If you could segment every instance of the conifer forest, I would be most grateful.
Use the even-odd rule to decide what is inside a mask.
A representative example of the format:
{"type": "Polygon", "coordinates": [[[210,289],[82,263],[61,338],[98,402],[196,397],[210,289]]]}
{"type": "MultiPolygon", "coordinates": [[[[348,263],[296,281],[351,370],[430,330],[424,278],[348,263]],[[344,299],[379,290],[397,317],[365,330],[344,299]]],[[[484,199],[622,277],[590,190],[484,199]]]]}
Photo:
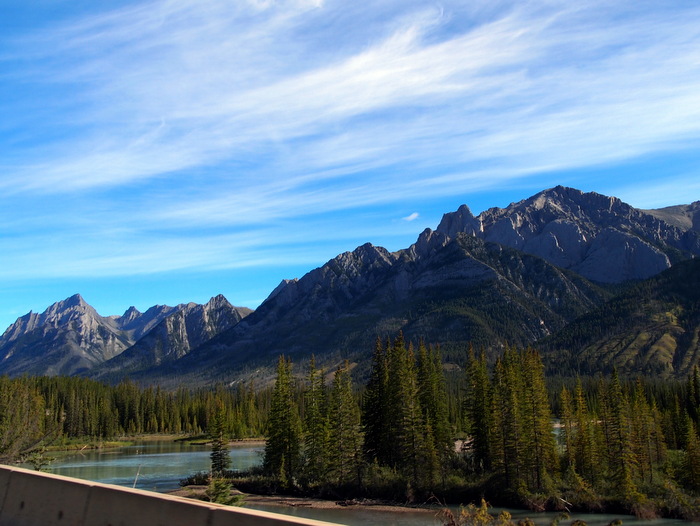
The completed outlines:
{"type": "Polygon", "coordinates": [[[223,472],[243,491],[274,492],[345,499],[369,497],[401,502],[478,503],[483,497],[495,505],[526,507],[535,510],[629,511],[643,517],[660,516],[697,518],[700,489],[700,440],[697,433],[700,408],[700,373],[696,370],[686,380],[658,381],[648,378],[622,378],[614,371],[606,377],[545,378],[543,363],[537,350],[508,348],[494,360],[471,348],[462,368],[445,367],[437,347],[405,341],[400,334],[394,340],[376,342],[370,371],[361,382],[353,377],[354,364],[344,362],[333,371],[321,370],[313,359],[297,364],[280,356],[274,386],[259,388],[253,384],[169,392],[156,388],[143,388],[129,381],[112,386],[79,377],[0,377],[0,459],[5,463],[24,460],[42,450],[78,439],[98,441],[139,434],[209,435],[227,439],[266,438],[262,466],[246,473],[223,472]]]}

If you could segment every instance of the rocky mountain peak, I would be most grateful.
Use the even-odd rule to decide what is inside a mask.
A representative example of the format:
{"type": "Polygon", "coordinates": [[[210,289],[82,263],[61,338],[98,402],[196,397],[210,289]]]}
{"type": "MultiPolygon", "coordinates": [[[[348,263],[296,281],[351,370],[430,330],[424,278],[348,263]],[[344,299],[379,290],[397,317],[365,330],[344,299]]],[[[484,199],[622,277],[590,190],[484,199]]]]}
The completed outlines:
{"type": "MultiPolygon", "coordinates": [[[[700,235],[694,231],[680,229],[656,215],[636,209],[617,198],[561,186],[557,186],[503,208],[491,208],[474,217],[466,206],[462,206],[455,212],[444,216],[437,230],[453,238],[461,232],[538,256],[560,267],[572,270],[591,280],[607,283],[614,283],[650,277],[670,267],[673,259],[700,255],[700,235]]],[[[692,212],[685,208],[666,212],[667,216],[684,217],[687,223],[692,212]]]]}
{"type": "Polygon", "coordinates": [[[436,231],[442,233],[453,239],[458,233],[463,232],[472,235],[477,235],[477,233],[482,231],[482,226],[480,221],[472,213],[468,206],[463,204],[458,209],[456,212],[448,213],[444,214],[442,219],[436,231]]]}
{"type": "Polygon", "coordinates": [[[229,301],[221,294],[220,294],[213,297],[205,304],[205,308],[210,310],[220,308],[228,307],[232,307],[229,301]]]}

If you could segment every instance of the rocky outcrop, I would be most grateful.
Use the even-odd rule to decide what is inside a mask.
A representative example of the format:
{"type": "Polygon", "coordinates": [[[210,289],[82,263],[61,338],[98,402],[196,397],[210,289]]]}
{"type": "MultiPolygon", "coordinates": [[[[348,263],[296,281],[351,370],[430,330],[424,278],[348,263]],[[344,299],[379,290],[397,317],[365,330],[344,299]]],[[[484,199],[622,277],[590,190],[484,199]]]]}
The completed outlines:
{"type": "Polygon", "coordinates": [[[367,244],[337,257],[298,280],[284,283],[253,313],[231,328],[167,367],[155,368],[129,377],[147,379],[157,377],[166,381],[185,374],[194,382],[215,381],[230,382],[246,371],[271,364],[281,354],[294,357],[297,362],[315,353],[318,364],[329,366],[344,358],[361,359],[370,352],[377,337],[391,337],[401,330],[408,339],[423,338],[446,349],[474,344],[495,347],[506,343],[526,345],[558,329],[581,313],[588,311],[607,297],[604,291],[572,273],[567,273],[539,258],[464,234],[452,239],[441,233],[426,230],[412,247],[395,253],[367,244]]]}
{"type": "Polygon", "coordinates": [[[118,319],[102,317],[77,294],[63,301],[54,304],[41,314],[31,312],[20,318],[7,329],[0,340],[0,371],[4,374],[70,375],[90,368],[119,354],[132,344],[128,332],[120,330],[118,319]]]}
{"type": "Polygon", "coordinates": [[[456,212],[445,214],[437,230],[452,238],[461,232],[523,251],[543,258],[555,265],[576,272],[589,279],[604,283],[614,283],[648,278],[670,267],[674,262],[700,254],[700,233],[694,226],[698,224],[697,204],[670,208],[655,212],[636,209],[616,198],[559,186],[502,209],[494,207],[474,217],[466,206],[460,207],[456,212]]]}
{"type": "Polygon", "coordinates": [[[27,374],[34,375],[66,375],[85,374],[104,363],[117,358],[139,341],[155,342],[160,354],[166,356],[180,356],[236,323],[250,310],[232,307],[223,296],[214,297],[205,305],[189,304],[173,307],[161,305],[152,307],[143,314],[132,306],[121,316],[102,317],[78,294],[54,304],[40,314],[31,312],[20,318],[7,329],[0,339],[0,373],[11,375],[27,374]]]}
{"type": "Polygon", "coordinates": [[[688,205],[679,205],[667,207],[659,209],[643,210],[643,211],[660,219],[684,231],[692,230],[700,232],[700,201],[696,201],[688,205]]]}
{"type": "Polygon", "coordinates": [[[235,325],[252,311],[246,308],[232,306],[222,294],[212,298],[204,305],[193,303],[182,305],[173,313],[162,319],[144,336],[118,356],[91,371],[90,376],[97,378],[126,375],[133,371],[177,360],[219,334],[235,325]]]}

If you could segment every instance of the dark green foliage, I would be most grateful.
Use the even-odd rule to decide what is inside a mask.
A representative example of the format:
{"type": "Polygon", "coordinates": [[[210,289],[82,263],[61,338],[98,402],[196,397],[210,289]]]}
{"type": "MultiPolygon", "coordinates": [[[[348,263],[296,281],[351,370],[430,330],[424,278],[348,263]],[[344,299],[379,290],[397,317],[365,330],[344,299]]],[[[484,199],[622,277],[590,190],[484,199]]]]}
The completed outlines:
{"type": "Polygon", "coordinates": [[[328,466],[329,470],[328,478],[332,483],[342,486],[351,482],[358,485],[362,484],[362,451],[363,439],[360,422],[360,411],[353,394],[349,371],[349,365],[346,361],[335,373],[329,401],[328,415],[330,430],[330,449],[328,466]]]}
{"type": "MultiPolygon", "coordinates": [[[[684,378],[691,374],[698,363],[697,346],[697,332],[700,328],[700,260],[694,259],[678,263],[664,272],[647,280],[629,286],[611,300],[583,315],[550,337],[539,342],[549,372],[587,375],[599,373],[611,374],[614,367],[622,374],[684,378]]],[[[696,390],[693,396],[700,397],[696,390]]]]}
{"type": "Polygon", "coordinates": [[[272,397],[268,420],[263,468],[265,472],[274,477],[284,486],[294,485],[299,469],[301,457],[301,424],[293,390],[292,363],[281,356],[278,362],[277,377],[272,397]]]}
{"type": "Polygon", "coordinates": [[[365,451],[367,459],[370,463],[374,461],[384,463],[391,459],[393,445],[390,441],[387,423],[389,419],[389,406],[386,402],[389,390],[389,382],[387,356],[388,342],[385,348],[378,337],[375,346],[371,374],[362,400],[362,418],[365,435],[365,451]]]}
{"type": "Polygon", "coordinates": [[[225,415],[223,403],[219,402],[215,412],[211,419],[208,431],[208,435],[212,443],[211,450],[211,469],[212,479],[220,478],[230,466],[231,462],[228,447],[228,441],[225,436],[225,415]]]}
{"type": "Polygon", "coordinates": [[[304,422],[305,426],[304,435],[304,465],[303,470],[307,484],[313,484],[325,481],[328,475],[329,453],[330,440],[329,433],[328,410],[326,400],[326,391],[323,379],[323,371],[316,368],[315,361],[312,356],[309,366],[306,391],[304,398],[304,422]]]}

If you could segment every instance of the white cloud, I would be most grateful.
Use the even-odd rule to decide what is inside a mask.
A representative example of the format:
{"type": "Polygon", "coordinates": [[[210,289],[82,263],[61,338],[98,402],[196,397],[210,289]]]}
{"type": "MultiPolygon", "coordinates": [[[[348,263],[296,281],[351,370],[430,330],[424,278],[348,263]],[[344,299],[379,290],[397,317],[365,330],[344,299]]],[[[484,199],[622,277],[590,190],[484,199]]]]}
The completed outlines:
{"type": "MultiPolygon", "coordinates": [[[[38,268],[46,274],[148,272],[227,265],[266,264],[272,260],[280,223],[307,220],[322,214],[498,188],[538,173],[575,169],[696,147],[700,136],[700,9],[692,6],[666,10],[624,2],[469,2],[445,1],[438,7],[419,2],[391,0],[365,5],[339,1],[231,2],[220,0],[161,0],[141,3],[32,34],[2,48],[3,81],[16,96],[17,112],[10,103],[0,107],[0,138],[7,138],[0,178],[3,223],[21,229],[28,237],[14,250],[5,274],[38,268]],[[56,234],[75,246],[75,259],[59,263],[51,249],[35,251],[56,234]],[[112,239],[118,249],[108,256],[102,239],[112,239]],[[50,200],[69,200],[71,205],[43,207],[50,200]],[[84,221],[93,229],[86,237],[84,221]]],[[[325,235],[312,228],[301,228],[309,243],[325,235]]],[[[290,258],[303,258],[305,247],[289,251],[290,258]]],[[[415,213],[403,218],[408,224],[419,216],[415,213]]]]}
{"type": "Polygon", "coordinates": [[[409,215],[405,217],[401,218],[405,221],[411,222],[415,220],[419,217],[419,214],[416,212],[414,212],[409,215]]]}

